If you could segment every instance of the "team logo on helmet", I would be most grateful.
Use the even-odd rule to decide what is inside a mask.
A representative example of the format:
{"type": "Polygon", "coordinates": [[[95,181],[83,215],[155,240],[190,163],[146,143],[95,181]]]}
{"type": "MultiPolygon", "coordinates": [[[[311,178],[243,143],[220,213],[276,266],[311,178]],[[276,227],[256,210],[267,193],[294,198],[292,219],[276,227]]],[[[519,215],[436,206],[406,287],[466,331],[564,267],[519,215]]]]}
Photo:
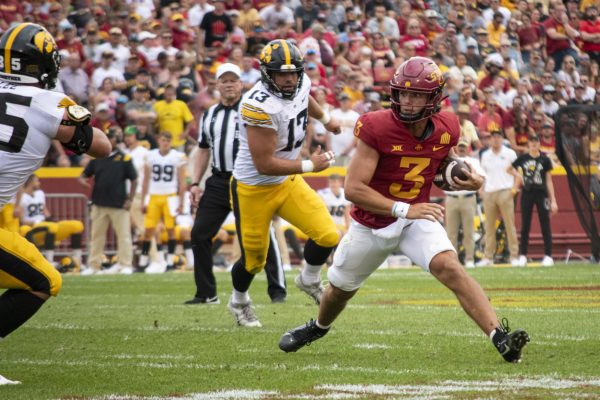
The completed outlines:
{"type": "Polygon", "coordinates": [[[35,34],[34,39],[34,43],[41,53],[49,54],[57,48],[56,44],[53,38],[48,31],[44,30],[39,32],[35,34]]]}
{"type": "Polygon", "coordinates": [[[260,55],[260,61],[266,64],[270,63],[271,61],[271,56],[273,48],[270,46],[265,46],[262,51],[260,55]]]}
{"type": "Polygon", "coordinates": [[[400,65],[390,82],[391,96],[391,107],[395,117],[401,121],[407,123],[413,123],[427,119],[440,110],[443,99],[443,90],[445,83],[442,73],[438,66],[430,59],[423,57],[412,57],[400,65]],[[421,110],[417,113],[412,111],[413,105],[404,103],[404,107],[401,103],[401,98],[406,92],[423,94],[427,94],[427,99],[421,110]]]}

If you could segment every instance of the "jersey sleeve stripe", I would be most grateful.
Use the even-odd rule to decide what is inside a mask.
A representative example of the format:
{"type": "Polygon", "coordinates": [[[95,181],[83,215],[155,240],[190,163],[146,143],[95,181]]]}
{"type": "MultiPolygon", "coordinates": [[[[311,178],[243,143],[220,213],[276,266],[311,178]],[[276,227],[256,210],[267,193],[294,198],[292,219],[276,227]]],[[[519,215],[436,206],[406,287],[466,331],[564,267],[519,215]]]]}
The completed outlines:
{"type": "Polygon", "coordinates": [[[263,111],[258,111],[247,108],[245,104],[242,107],[241,111],[242,117],[245,120],[253,120],[264,123],[271,123],[271,119],[269,115],[263,111]]]}
{"type": "Polygon", "coordinates": [[[243,103],[242,107],[244,107],[257,112],[264,113],[264,110],[262,108],[258,107],[252,105],[247,103],[243,103]]]}

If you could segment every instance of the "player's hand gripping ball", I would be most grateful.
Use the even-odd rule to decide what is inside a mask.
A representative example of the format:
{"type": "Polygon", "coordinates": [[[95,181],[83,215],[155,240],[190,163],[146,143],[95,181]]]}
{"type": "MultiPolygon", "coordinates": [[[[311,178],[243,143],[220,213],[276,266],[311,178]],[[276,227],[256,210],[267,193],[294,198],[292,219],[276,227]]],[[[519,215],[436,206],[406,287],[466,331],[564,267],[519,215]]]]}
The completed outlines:
{"type": "Polygon", "coordinates": [[[433,181],[436,186],[443,190],[451,191],[454,190],[452,186],[455,182],[452,178],[456,177],[462,180],[467,180],[468,178],[463,169],[470,171],[470,167],[465,163],[457,158],[448,157],[442,161],[437,171],[433,181]]]}

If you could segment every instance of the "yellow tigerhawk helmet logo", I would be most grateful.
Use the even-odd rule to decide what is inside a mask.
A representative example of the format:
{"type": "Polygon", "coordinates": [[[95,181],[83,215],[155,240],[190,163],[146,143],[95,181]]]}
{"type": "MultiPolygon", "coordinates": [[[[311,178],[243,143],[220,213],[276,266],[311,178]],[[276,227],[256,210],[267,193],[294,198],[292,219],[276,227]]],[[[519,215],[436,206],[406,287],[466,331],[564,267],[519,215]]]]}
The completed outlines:
{"type": "Polygon", "coordinates": [[[34,37],[34,43],[40,52],[48,54],[52,53],[56,48],[56,44],[53,38],[49,32],[44,30],[37,33],[34,37]]]}
{"type": "Polygon", "coordinates": [[[260,61],[261,61],[266,64],[267,64],[271,61],[272,53],[273,48],[269,45],[268,45],[264,47],[260,55],[260,61]]]}

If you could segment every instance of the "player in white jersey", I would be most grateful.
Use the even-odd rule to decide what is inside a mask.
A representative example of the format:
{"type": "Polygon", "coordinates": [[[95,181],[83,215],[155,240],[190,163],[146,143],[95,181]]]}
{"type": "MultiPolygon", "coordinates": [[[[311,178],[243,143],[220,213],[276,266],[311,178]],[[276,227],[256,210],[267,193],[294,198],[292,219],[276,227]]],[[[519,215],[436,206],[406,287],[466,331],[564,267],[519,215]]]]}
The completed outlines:
{"type": "MultiPolygon", "coordinates": [[[[147,273],[160,273],[166,271],[167,266],[172,266],[176,244],[175,233],[175,217],[180,214],[184,202],[186,170],[186,155],[171,148],[172,136],[169,132],[161,132],[158,141],[159,147],[149,151],[146,161],[142,191],[142,197],[145,202],[148,195],[148,201],[144,208],[145,213],[144,226],[145,230],[142,245],[142,253],[138,267],[145,268],[147,273]],[[154,264],[148,269],[150,241],[155,234],[157,225],[161,218],[167,231],[168,239],[168,252],[166,264],[162,262],[165,258],[154,264]]],[[[158,253],[161,254],[160,244],[158,253]]]]}
{"type": "Polygon", "coordinates": [[[39,248],[42,248],[46,259],[53,264],[54,256],[55,243],[70,237],[73,251],[73,258],[78,266],[81,266],[82,258],[82,234],[84,230],[84,226],[82,222],[77,220],[63,220],[55,222],[47,221],[51,216],[50,211],[46,205],[46,197],[44,192],[41,188],[39,178],[35,175],[31,175],[26,182],[24,186],[20,201],[20,207],[22,211],[20,220],[21,220],[20,234],[25,237],[39,248]]]}
{"type": "MultiPolygon", "coordinates": [[[[110,153],[110,143],[103,133],[88,124],[91,116],[88,110],[77,105],[64,94],[47,90],[54,88],[58,75],[60,58],[56,44],[50,33],[37,24],[21,23],[13,26],[5,32],[0,39],[0,128],[0,208],[14,196],[26,180],[42,163],[54,138],[78,154],[87,153],[94,157],[104,157],[110,153]]],[[[56,270],[41,254],[34,245],[18,234],[0,229],[0,288],[8,289],[0,297],[0,339],[4,338],[32,317],[49,297],[58,294],[62,284],[61,276],[56,270]]],[[[0,377],[0,384],[19,383],[0,377]]]]}
{"type": "Polygon", "coordinates": [[[318,190],[317,193],[323,200],[334,222],[342,234],[346,232],[349,226],[350,220],[350,213],[351,203],[345,197],[343,185],[343,177],[338,174],[333,174],[328,177],[329,187],[318,190]]]}
{"type": "Polygon", "coordinates": [[[337,230],[322,200],[300,175],[305,172],[320,171],[329,167],[335,156],[330,152],[321,153],[320,147],[311,155],[310,160],[302,161],[298,159],[306,134],[308,116],[321,120],[328,130],[339,133],[339,124],[328,116],[310,95],[310,80],[304,73],[303,58],[298,47],[285,40],[273,40],[264,47],[260,56],[261,80],[242,97],[240,104],[240,147],[236,158],[231,186],[232,202],[243,256],[235,264],[232,270],[233,292],[228,305],[238,324],[244,326],[261,326],[254,313],[248,291],[254,275],[261,271],[265,266],[269,241],[269,229],[273,216],[277,214],[299,228],[310,237],[305,247],[303,272],[296,278],[296,285],[308,294],[318,303],[323,289],[320,278],[320,268],[340,239],[337,230]]]}

